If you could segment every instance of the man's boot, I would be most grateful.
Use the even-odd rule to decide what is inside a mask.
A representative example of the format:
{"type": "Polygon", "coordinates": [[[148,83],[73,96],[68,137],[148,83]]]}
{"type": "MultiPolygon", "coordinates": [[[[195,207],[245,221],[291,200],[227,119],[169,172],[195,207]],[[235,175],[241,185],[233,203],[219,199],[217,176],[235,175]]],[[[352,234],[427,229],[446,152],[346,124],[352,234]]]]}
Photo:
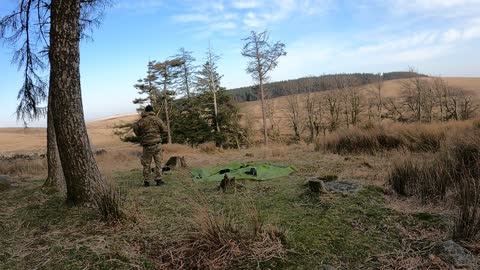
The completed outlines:
{"type": "Polygon", "coordinates": [[[144,181],[144,187],[149,187],[150,186],[150,182],[148,181],[144,181]]]}
{"type": "Polygon", "coordinates": [[[159,186],[165,184],[165,183],[162,179],[158,178],[156,180],[155,178],[156,185],[159,186]]]}

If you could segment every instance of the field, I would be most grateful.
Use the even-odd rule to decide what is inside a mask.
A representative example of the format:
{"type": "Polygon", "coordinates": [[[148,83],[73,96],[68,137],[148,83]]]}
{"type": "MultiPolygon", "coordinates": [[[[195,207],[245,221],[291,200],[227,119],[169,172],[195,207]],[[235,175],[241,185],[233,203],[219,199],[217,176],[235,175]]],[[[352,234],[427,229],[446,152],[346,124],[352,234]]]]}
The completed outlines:
{"type": "MultiPolygon", "coordinates": [[[[112,224],[101,221],[98,213],[91,208],[68,208],[61,196],[42,189],[47,170],[44,160],[30,160],[0,161],[0,173],[13,176],[13,188],[0,192],[0,269],[183,269],[193,268],[187,257],[202,263],[199,268],[214,269],[455,269],[453,263],[439,256],[436,249],[441,242],[451,239],[458,209],[453,190],[449,190],[445,200],[422,201],[419,196],[401,196],[389,182],[393,168],[397,168],[408,158],[422,162],[433,160],[447,149],[453,149],[459,138],[470,138],[476,145],[480,144],[475,138],[480,126],[476,120],[455,123],[422,125],[418,124],[392,125],[338,132],[313,143],[254,145],[249,148],[226,150],[207,144],[193,148],[182,145],[164,145],[164,157],[184,156],[189,166],[170,173],[165,178],[166,186],[142,188],[139,146],[121,142],[111,129],[115,124],[136,119],[136,114],[101,119],[87,124],[90,137],[95,149],[105,149],[95,156],[103,174],[120,191],[127,219],[123,222],[112,224]],[[298,170],[290,176],[263,182],[244,181],[238,191],[224,193],[218,189],[218,183],[193,183],[190,173],[191,168],[211,167],[232,161],[251,162],[263,161],[295,166],[298,170]],[[313,194],[306,183],[310,177],[335,176],[341,181],[359,184],[362,188],[357,192],[313,194]],[[194,249],[188,242],[192,237],[203,242],[194,249]],[[395,143],[383,144],[385,136],[389,134],[395,143]]],[[[29,128],[25,129],[0,129],[0,155],[9,156],[21,153],[44,153],[45,129],[29,128]]],[[[241,112],[250,114],[256,130],[260,129],[260,108],[258,102],[240,104],[241,112]]],[[[290,134],[285,112],[286,96],[274,100],[279,109],[274,116],[281,120],[282,134],[290,134]]],[[[448,78],[449,83],[472,91],[480,89],[480,79],[448,78]]],[[[480,249],[477,239],[460,242],[479,259],[480,249]]],[[[385,87],[387,95],[397,95],[400,81],[391,81],[385,87]]],[[[422,193],[425,189],[411,191],[422,193]]]]}

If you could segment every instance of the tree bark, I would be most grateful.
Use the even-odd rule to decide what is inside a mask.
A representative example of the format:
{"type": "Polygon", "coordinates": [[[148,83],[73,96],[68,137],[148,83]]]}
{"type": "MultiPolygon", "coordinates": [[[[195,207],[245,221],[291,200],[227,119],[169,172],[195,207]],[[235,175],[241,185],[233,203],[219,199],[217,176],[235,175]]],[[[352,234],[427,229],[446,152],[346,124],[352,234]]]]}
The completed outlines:
{"type": "Polygon", "coordinates": [[[102,184],[104,180],[101,175],[96,163],[90,144],[85,124],[82,101],[80,79],[80,50],[79,46],[80,38],[80,0],[52,0],[51,9],[50,49],[49,53],[50,65],[50,95],[52,95],[52,108],[55,130],[60,158],[66,182],[67,192],[67,201],[74,205],[84,205],[93,202],[96,187],[102,184]]]}
{"type": "Polygon", "coordinates": [[[263,80],[261,77],[259,80],[259,85],[261,98],[262,112],[263,125],[264,133],[264,144],[267,145],[268,143],[268,135],[266,121],[266,113],[264,93],[263,84],[263,80]]]}
{"type": "MultiPolygon", "coordinates": [[[[168,104],[167,85],[167,78],[165,78],[163,93],[164,91],[164,108],[166,120],[167,129],[168,143],[168,144],[172,144],[171,128],[170,123],[169,111],[168,104]]],[[[168,71],[166,69],[166,75],[168,71]]]]}
{"type": "Polygon", "coordinates": [[[50,94],[48,100],[47,123],[47,155],[48,171],[48,175],[43,187],[50,187],[58,189],[61,193],[66,193],[65,180],[63,173],[57,145],[54,126],[52,104],[52,99],[50,94]]]}
{"type": "Polygon", "coordinates": [[[217,102],[216,91],[217,90],[213,91],[214,107],[215,120],[216,126],[216,131],[219,132],[220,132],[220,129],[218,121],[218,109],[217,102]]]}

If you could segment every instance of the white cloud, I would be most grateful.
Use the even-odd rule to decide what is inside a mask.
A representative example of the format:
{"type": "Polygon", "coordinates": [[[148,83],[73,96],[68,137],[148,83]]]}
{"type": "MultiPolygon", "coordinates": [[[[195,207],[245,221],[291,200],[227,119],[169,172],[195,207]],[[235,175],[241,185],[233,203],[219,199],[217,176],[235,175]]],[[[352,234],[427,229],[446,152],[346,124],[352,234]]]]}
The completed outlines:
{"type": "Polygon", "coordinates": [[[173,17],[175,21],[184,23],[199,22],[209,22],[210,20],[210,19],[207,15],[199,14],[183,14],[181,15],[177,15],[173,17]]]}
{"type": "Polygon", "coordinates": [[[274,23],[286,20],[293,16],[306,16],[313,15],[325,10],[331,6],[334,0],[278,0],[274,1],[266,0],[235,0],[226,5],[227,1],[211,0],[206,0],[199,3],[192,0],[185,0],[192,5],[188,5],[189,9],[185,14],[179,14],[173,17],[175,21],[188,23],[197,22],[203,22],[207,28],[213,23],[218,24],[222,23],[226,25],[252,29],[264,28],[274,23]],[[202,20],[193,20],[192,14],[201,14],[202,20]],[[202,18],[207,16],[208,20],[202,18]]]}
{"type": "Polygon", "coordinates": [[[462,33],[455,29],[451,29],[447,31],[443,34],[443,40],[448,43],[449,42],[454,42],[460,39],[462,35],[462,33]]]}
{"type": "Polygon", "coordinates": [[[238,1],[234,1],[232,4],[233,7],[237,9],[252,9],[260,6],[261,4],[261,2],[256,0],[242,0],[238,1]]]}

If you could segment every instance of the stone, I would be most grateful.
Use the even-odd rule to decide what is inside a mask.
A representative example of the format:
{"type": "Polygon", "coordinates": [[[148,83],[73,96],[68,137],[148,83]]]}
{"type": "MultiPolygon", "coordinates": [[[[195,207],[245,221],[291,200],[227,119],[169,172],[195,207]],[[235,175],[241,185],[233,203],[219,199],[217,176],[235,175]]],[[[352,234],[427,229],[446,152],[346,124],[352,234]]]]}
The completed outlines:
{"type": "Polygon", "coordinates": [[[354,193],[360,190],[362,187],[360,184],[351,182],[342,181],[338,181],[334,180],[336,181],[330,181],[325,183],[325,187],[327,191],[337,193],[346,194],[350,193],[354,193]]]}
{"type": "Polygon", "coordinates": [[[468,250],[451,240],[440,243],[437,249],[437,255],[445,261],[453,265],[458,268],[477,269],[478,266],[475,258],[473,254],[468,250]]]}
{"type": "Polygon", "coordinates": [[[5,175],[0,175],[0,192],[3,191],[8,190],[11,186],[11,181],[9,176],[5,175]]]}
{"type": "Polygon", "coordinates": [[[323,264],[320,269],[323,270],[334,270],[336,269],[332,266],[327,264],[323,264]]]}

